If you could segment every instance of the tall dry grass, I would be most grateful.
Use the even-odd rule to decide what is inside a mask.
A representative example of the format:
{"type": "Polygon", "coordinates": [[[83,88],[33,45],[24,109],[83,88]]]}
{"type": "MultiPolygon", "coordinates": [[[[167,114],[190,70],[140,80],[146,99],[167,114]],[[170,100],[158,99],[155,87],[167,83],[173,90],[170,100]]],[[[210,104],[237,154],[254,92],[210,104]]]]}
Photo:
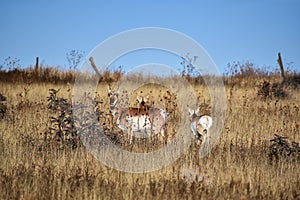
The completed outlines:
{"type": "MultiPolygon", "coordinates": [[[[300,135],[299,131],[300,121],[299,109],[300,95],[299,90],[285,88],[289,94],[288,98],[282,99],[262,99],[257,96],[257,87],[247,87],[247,82],[241,85],[231,84],[226,85],[227,101],[227,110],[225,123],[219,142],[209,155],[203,159],[199,159],[199,148],[194,142],[186,153],[171,165],[154,172],[142,174],[134,174],[122,172],[109,168],[98,161],[82,146],[75,149],[69,148],[63,148],[54,141],[45,144],[45,135],[51,124],[49,120],[53,113],[47,107],[47,98],[50,88],[61,89],[58,95],[69,100],[72,96],[72,85],[45,83],[17,83],[13,84],[2,82],[0,86],[1,93],[7,97],[7,116],[0,123],[0,199],[296,199],[300,198],[300,167],[299,162],[288,158],[281,158],[277,160],[270,160],[268,153],[270,141],[275,133],[287,136],[294,141],[300,141],[300,135]]],[[[209,97],[205,85],[193,83],[199,103],[209,103],[209,97]]],[[[104,102],[101,108],[105,113],[109,113],[108,108],[106,89],[106,84],[99,84],[97,98],[104,102]]],[[[117,139],[124,143],[126,149],[135,151],[135,148],[153,148],[148,146],[154,144],[145,142],[139,145],[135,144],[132,150],[126,142],[127,135],[119,135],[117,139]]],[[[128,97],[130,104],[134,105],[134,96],[128,97]]],[[[147,93],[156,89],[149,86],[147,93]]],[[[159,98],[158,93],[154,93],[154,100],[159,98]]],[[[116,132],[121,132],[115,127],[111,127],[116,132]]]]}

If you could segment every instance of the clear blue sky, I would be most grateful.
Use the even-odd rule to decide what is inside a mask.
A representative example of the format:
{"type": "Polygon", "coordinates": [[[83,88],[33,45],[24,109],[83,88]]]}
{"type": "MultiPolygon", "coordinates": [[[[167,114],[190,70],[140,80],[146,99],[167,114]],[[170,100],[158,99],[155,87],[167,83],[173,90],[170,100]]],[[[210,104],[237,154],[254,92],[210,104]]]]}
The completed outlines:
{"type": "MultiPolygon", "coordinates": [[[[0,0],[0,64],[9,56],[20,59],[21,66],[35,65],[35,56],[39,56],[44,65],[69,66],[65,55],[73,49],[85,51],[86,55],[97,45],[102,41],[111,36],[125,30],[142,27],[160,27],[172,29],[183,33],[193,38],[206,49],[222,72],[227,64],[236,61],[250,61],[260,66],[276,66],[277,52],[281,52],[285,63],[293,62],[294,68],[300,69],[300,1],[296,0],[214,0],[200,1],[149,0],[129,1],[71,0],[54,0],[50,1],[40,0],[0,0]]],[[[124,66],[134,64],[127,60],[124,66]]]]}

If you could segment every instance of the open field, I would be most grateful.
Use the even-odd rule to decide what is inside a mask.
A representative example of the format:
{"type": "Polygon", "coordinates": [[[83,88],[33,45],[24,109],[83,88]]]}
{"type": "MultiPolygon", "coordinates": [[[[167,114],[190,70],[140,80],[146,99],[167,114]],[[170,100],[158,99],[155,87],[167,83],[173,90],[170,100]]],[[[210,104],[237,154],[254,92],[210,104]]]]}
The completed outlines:
{"type": "MultiPolygon", "coordinates": [[[[258,88],[252,85],[258,85],[260,80],[251,80],[240,85],[226,85],[227,103],[227,109],[225,123],[218,144],[206,158],[200,160],[198,155],[199,147],[194,143],[190,146],[189,150],[171,165],[155,172],[140,174],[125,173],[110,168],[97,161],[81,144],[75,148],[68,145],[62,145],[54,140],[49,139],[50,118],[55,114],[47,108],[48,104],[49,88],[60,89],[57,95],[70,101],[72,94],[72,85],[67,84],[35,83],[0,83],[0,92],[7,97],[7,116],[0,121],[0,199],[169,199],[300,199],[300,161],[288,158],[270,159],[269,152],[270,140],[276,134],[288,136],[290,141],[300,142],[300,93],[298,89],[285,88],[288,94],[288,98],[280,99],[273,98],[264,100],[257,96],[258,88]]],[[[107,133],[113,132],[113,136],[108,136],[125,149],[131,151],[150,151],[164,145],[155,137],[152,141],[142,140],[137,140],[131,145],[127,143],[127,136],[122,134],[109,120],[108,99],[106,91],[106,84],[100,84],[97,99],[102,102],[99,109],[108,117],[100,118],[100,123],[106,126],[107,133]]],[[[176,98],[170,93],[167,97],[172,99],[172,105],[167,105],[171,114],[170,123],[167,127],[171,138],[176,130],[179,112],[176,107],[176,98]]],[[[206,86],[199,84],[193,84],[200,105],[209,104],[209,97],[206,86]]],[[[155,101],[165,97],[167,93],[165,88],[157,88],[149,86],[142,93],[153,93],[155,101]]],[[[136,96],[128,97],[129,103],[134,107],[136,96]]],[[[202,112],[207,112],[210,108],[204,106],[202,112]]],[[[141,95],[141,90],[136,92],[141,95]]]]}

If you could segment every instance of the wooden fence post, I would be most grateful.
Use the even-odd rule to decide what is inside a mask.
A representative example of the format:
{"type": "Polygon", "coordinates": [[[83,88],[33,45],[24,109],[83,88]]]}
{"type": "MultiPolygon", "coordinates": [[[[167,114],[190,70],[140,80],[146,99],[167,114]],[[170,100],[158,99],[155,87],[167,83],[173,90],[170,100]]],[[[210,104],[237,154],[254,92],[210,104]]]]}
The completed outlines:
{"type": "Polygon", "coordinates": [[[36,58],[35,70],[34,70],[36,77],[38,74],[39,60],[39,57],[36,57],[36,58]]]}
{"type": "Polygon", "coordinates": [[[102,79],[101,73],[99,71],[95,63],[94,62],[93,57],[90,57],[89,60],[94,70],[99,77],[101,79],[99,81],[103,80],[102,79]]]}
{"type": "Polygon", "coordinates": [[[283,77],[283,83],[285,81],[285,77],[284,70],[283,62],[282,61],[280,51],[278,54],[278,60],[277,61],[280,67],[281,73],[282,79],[283,77]]]}

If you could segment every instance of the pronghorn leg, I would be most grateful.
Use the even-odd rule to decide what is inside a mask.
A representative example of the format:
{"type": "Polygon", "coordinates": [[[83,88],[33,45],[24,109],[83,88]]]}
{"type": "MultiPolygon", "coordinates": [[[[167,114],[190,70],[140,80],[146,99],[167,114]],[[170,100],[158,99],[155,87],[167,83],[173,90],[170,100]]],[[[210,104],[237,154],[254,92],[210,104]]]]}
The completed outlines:
{"type": "MultiPolygon", "coordinates": [[[[195,138],[197,141],[197,145],[200,145],[201,140],[200,139],[195,137],[195,138]]],[[[203,142],[202,143],[203,145],[203,142]]]]}
{"type": "Polygon", "coordinates": [[[127,129],[128,133],[128,138],[130,145],[132,142],[132,131],[130,127],[127,129]]]}
{"type": "Polygon", "coordinates": [[[161,130],[161,133],[162,137],[165,137],[165,131],[164,126],[161,130]]]}
{"type": "MultiPolygon", "coordinates": [[[[151,135],[152,136],[153,135],[152,132],[153,132],[152,129],[151,129],[147,131],[148,137],[148,139],[151,143],[152,141],[151,135]]],[[[145,131],[146,131],[146,130],[145,129],[145,131]]]]}
{"type": "Polygon", "coordinates": [[[159,137],[161,142],[164,142],[165,136],[165,132],[164,128],[161,128],[160,133],[160,137],[159,137]]]}
{"type": "Polygon", "coordinates": [[[133,139],[132,132],[130,135],[130,144],[132,144],[133,139]]]}
{"type": "Polygon", "coordinates": [[[203,140],[202,144],[205,144],[207,136],[205,135],[203,136],[203,140]]]}

